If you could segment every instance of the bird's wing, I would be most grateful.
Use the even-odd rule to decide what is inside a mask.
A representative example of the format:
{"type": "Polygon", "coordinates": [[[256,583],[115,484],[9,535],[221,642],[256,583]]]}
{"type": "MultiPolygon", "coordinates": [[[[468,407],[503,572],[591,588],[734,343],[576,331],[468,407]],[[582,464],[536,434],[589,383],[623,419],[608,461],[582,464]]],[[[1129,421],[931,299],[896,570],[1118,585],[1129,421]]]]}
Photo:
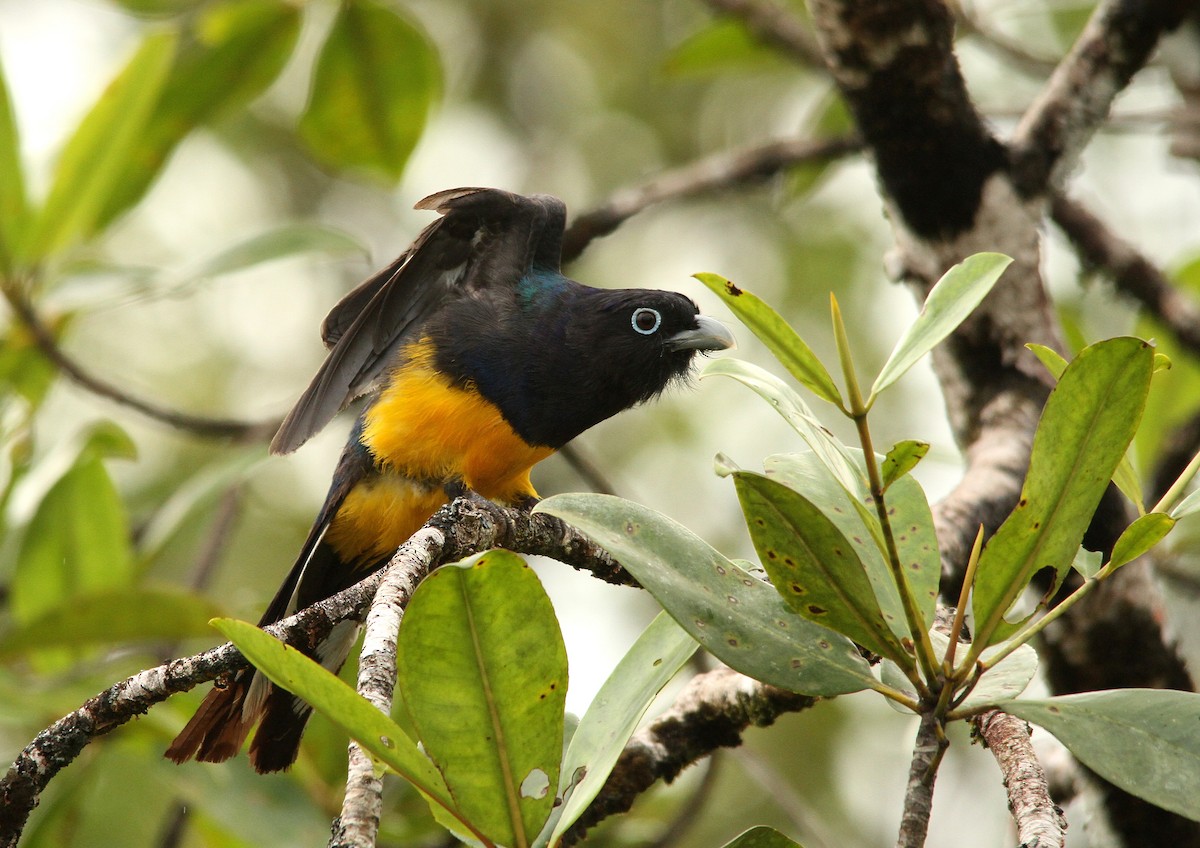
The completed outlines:
{"type": "Polygon", "coordinates": [[[394,361],[397,350],[414,338],[429,317],[447,302],[481,289],[516,285],[532,265],[557,271],[566,211],[559,199],[543,195],[526,197],[495,189],[462,188],[435,193],[416,204],[416,208],[437,211],[444,216],[429,226],[397,260],[344,297],[331,311],[322,326],[322,337],[331,351],[306,390],[288,415],[270,445],[273,453],[290,453],[325,426],[347,403],[369,391],[394,361]]]}

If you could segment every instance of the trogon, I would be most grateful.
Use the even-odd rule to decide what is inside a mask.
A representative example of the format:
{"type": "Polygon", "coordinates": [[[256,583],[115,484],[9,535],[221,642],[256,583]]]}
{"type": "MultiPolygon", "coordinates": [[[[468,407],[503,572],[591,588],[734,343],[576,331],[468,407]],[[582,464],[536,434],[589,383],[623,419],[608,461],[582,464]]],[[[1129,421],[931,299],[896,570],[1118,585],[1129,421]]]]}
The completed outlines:
{"type": "MultiPolygon", "coordinates": [[[[329,492],[296,561],[259,623],[268,625],[348,587],[387,563],[397,548],[454,494],[469,490],[500,504],[526,506],[536,501],[530,469],[586,429],[623,410],[649,400],[687,373],[695,353],[730,348],[734,339],[723,324],[701,315],[692,300],[678,293],[638,289],[608,290],[586,286],[565,277],[559,267],[566,208],[557,198],[541,195],[527,197],[488,188],[460,188],[433,194],[415,207],[442,213],[397,260],[340,300],[321,326],[329,355],[274,437],[271,451],[284,454],[297,449],[357,397],[367,397],[334,473],[329,492]]],[[[213,690],[165,754],[173,760],[223,761],[235,755],[257,722],[249,757],[259,773],[284,769],[294,762],[310,707],[249,668],[213,690]]],[[[315,654],[335,674],[345,660],[359,629],[353,621],[336,627],[315,654]]]]}

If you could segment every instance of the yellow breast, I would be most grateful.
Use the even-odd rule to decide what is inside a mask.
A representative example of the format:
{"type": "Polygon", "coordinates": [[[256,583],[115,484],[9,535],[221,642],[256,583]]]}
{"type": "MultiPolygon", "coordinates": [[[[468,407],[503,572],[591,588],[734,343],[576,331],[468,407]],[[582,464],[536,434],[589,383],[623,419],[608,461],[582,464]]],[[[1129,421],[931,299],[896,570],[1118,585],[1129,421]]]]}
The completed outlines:
{"type": "Polygon", "coordinates": [[[378,399],[366,413],[362,440],[386,468],[411,478],[442,483],[461,479],[468,487],[486,498],[512,504],[537,495],[528,478],[531,467],[554,452],[552,448],[529,445],[517,435],[496,407],[471,388],[459,388],[433,367],[433,349],[426,339],[409,347],[405,365],[392,376],[378,399]]]}
{"type": "Polygon", "coordinates": [[[398,474],[384,474],[365,478],[349,491],[326,533],[326,540],[345,563],[369,564],[392,553],[412,535],[448,499],[441,486],[433,486],[408,479],[398,474]]]}

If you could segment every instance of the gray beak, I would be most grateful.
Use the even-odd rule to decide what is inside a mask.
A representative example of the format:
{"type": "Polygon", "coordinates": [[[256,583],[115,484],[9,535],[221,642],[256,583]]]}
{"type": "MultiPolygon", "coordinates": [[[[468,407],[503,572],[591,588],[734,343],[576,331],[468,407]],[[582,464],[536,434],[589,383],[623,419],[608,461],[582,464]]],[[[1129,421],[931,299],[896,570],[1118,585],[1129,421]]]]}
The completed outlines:
{"type": "Polygon", "coordinates": [[[720,322],[705,316],[697,316],[695,328],[679,332],[665,340],[665,347],[671,351],[687,350],[704,351],[713,351],[736,348],[736,341],[727,327],[720,322]]]}

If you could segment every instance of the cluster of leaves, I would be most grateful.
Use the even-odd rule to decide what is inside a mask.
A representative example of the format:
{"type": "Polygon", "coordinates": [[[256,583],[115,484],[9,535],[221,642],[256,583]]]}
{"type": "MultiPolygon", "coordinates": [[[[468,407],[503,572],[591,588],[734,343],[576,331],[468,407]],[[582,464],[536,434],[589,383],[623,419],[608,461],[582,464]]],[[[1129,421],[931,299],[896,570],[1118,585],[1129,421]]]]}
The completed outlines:
{"type": "MultiPolygon", "coordinates": [[[[720,457],[717,472],[733,478],[762,568],[729,559],[672,519],[616,496],[555,495],[537,507],[571,522],[613,553],[665,609],[618,666],[562,751],[566,667],[557,622],[536,578],[516,556],[499,552],[433,574],[415,593],[400,630],[398,687],[412,736],[314,663],[245,623],[223,622],[222,629],[271,679],[308,699],[387,766],[419,787],[447,828],[486,845],[555,845],[592,800],[650,701],[699,644],[738,672],[790,691],[827,697],[872,689],[906,711],[931,714],[940,725],[998,708],[1044,726],[1093,769],[1126,789],[1185,816],[1200,816],[1195,796],[1182,788],[1200,781],[1200,746],[1181,718],[1200,709],[1200,696],[1191,693],[1129,690],[1035,700],[1018,698],[1038,668],[1030,638],[1114,571],[1155,545],[1196,499],[1160,504],[1130,525],[1103,566],[1078,551],[1085,529],[1137,428],[1156,363],[1151,346],[1135,338],[1117,338],[1088,347],[1069,365],[1040,350],[1059,380],[1041,419],[1020,504],[987,544],[977,543],[968,579],[975,639],[962,643],[964,603],[949,633],[933,629],[941,563],[930,508],[911,472],[928,446],[904,441],[880,458],[871,451],[867,416],[876,397],[965,318],[1002,275],[1008,257],[981,253],[946,274],[864,398],[859,391],[835,300],[834,318],[847,385],[845,396],[807,345],[763,301],[714,275],[702,275],[799,381],[857,423],[863,449],[849,449],[824,429],[797,391],[765,371],[733,359],[714,360],[704,373],[735,378],[767,400],[793,425],[808,451],[766,458],[764,474],[742,471],[720,457]],[[1038,570],[1053,568],[1057,585],[1073,565],[1086,581],[1059,605],[1011,620],[1008,615],[1038,570]]],[[[738,838],[788,844],[777,832],[761,831],[738,838]]]]}
{"type": "Polygon", "coordinates": [[[763,474],[740,471],[723,459],[718,469],[733,476],[759,559],[776,591],[763,591],[752,572],[725,558],[688,531],[648,510],[593,496],[554,497],[540,507],[573,523],[611,550],[699,642],[735,669],[778,686],[814,694],[838,694],[870,688],[905,709],[932,715],[941,724],[997,708],[1039,724],[1057,736],[1081,761],[1117,785],[1178,814],[1200,819],[1200,804],[1184,787],[1200,781],[1200,747],[1182,719],[1200,709],[1200,695],[1147,689],[1098,692],[1039,700],[1017,698],[1037,669],[1031,638],[1115,571],[1161,542],[1180,517],[1196,509],[1195,497],[1181,497],[1198,464],[1192,464],[1163,500],[1147,512],[1123,458],[1138,426],[1154,372],[1168,364],[1139,338],[1116,338],[1087,347],[1069,364],[1044,349],[1036,351],[1059,381],[1043,410],[1019,504],[985,546],[978,539],[954,622],[948,634],[931,630],[939,564],[934,526],[921,488],[907,475],[927,446],[903,441],[881,458],[872,451],[867,416],[876,397],[968,315],[1008,265],[1005,257],[980,253],[945,274],[863,400],[836,304],[833,311],[847,400],[808,346],[763,302],[715,275],[701,275],[801,383],[855,422],[863,451],[852,452],[823,428],[800,396],[783,382],[757,368],[729,359],[713,362],[704,373],[733,377],[756,391],[786,418],[809,448],[807,453],[768,457],[763,474]],[[1104,491],[1113,478],[1134,498],[1140,517],[1120,536],[1107,563],[1081,549],[1081,540],[1104,491]],[[1053,587],[1035,610],[1014,620],[1009,617],[1037,571],[1053,569],[1053,587]],[[1083,579],[1082,585],[1048,611],[1045,605],[1073,566],[1083,579]],[[960,645],[969,595],[974,630],[970,644],[960,645]],[[860,647],[883,660],[876,669],[861,657],[860,647]]]}

